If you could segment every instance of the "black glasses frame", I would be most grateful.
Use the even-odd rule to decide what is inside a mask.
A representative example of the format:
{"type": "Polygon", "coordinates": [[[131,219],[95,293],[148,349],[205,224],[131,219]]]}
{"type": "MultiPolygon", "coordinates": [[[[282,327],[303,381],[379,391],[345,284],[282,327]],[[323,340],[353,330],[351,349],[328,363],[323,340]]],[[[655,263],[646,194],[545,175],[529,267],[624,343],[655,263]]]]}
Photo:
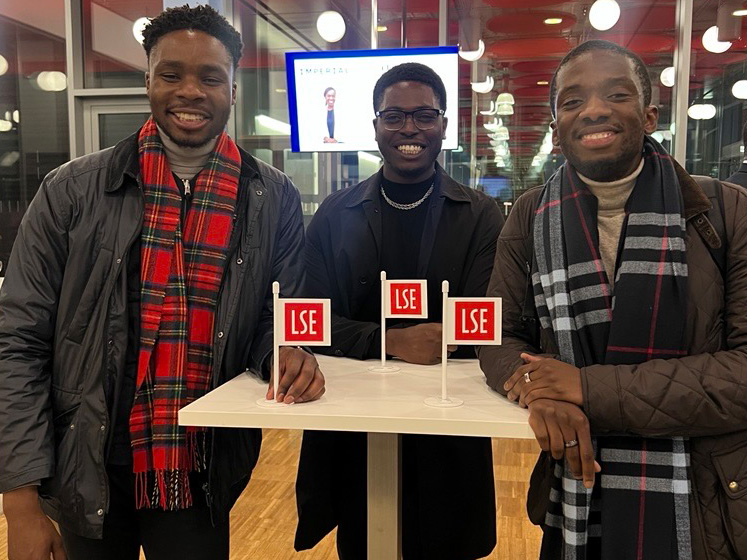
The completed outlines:
{"type": "Polygon", "coordinates": [[[445,115],[445,111],[441,109],[429,108],[423,108],[412,111],[405,111],[397,109],[391,109],[375,112],[375,116],[379,118],[388,114],[398,114],[403,116],[401,124],[393,129],[385,123],[383,123],[385,130],[392,131],[397,131],[403,128],[406,123],[407,118],[409,115],[418,130],[432,130],[436,125],[435,118],[432,126],[425,128],[418,124],[416,118],[416,114],[420,113],[421,114],[426,113],[436,117],[445,115]]]}

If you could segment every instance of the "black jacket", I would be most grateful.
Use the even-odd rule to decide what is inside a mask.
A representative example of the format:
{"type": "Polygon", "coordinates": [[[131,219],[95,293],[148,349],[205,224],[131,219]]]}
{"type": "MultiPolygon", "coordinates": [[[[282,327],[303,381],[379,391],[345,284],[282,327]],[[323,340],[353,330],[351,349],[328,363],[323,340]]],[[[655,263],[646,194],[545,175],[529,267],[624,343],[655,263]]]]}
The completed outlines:
{"type": "MultiPolygon", "coordinates": [[[[429,559],[450,558],[466,559],[487,556],[495,545],[495,503],[490,439],[434,436],[403,436],[403,543],[406,559],[411,549],[429,559]]],[[[307,229],[306,255],[308,296],[332,298],[332,346],[318,351],[361,359],[380,357],[380,323],[361,321],[361,311],[370,300],[380,301],[380,286],[382,223],[379,173],[356,186],[330,195],[322,204],[307,229]]],[[[439,166],[422,240],[417,277],[428,281],[430,323],[441,321],[441,282],[448,279],[453,296],[484,296],[491,273],[497,238],[504,220],[495,202],[484,194],[454,182],[439,166]]],[[[365,550],[366,441],[364,435],[305,431],[297,482],[299,521],[295,543],[298,550],[312,547],[341,521],[357,523],[363,533],[361,547],[365,550]]],[[[473,358],[473,348],[465,348],[473,358]]]]}
{"type": "Polygon", "coordinates": [[[725,180],[727,182],[733,183],[747,188],[747,163],[743,162],[740,167],[735,173],[725,180]]]}
{"type": "MultiPolygon", "coordinates": [[[[45,512],[71,532],[100,539],[109,496],[105,464],[105,449],[116,399],[107,392],[123,374],[126,353],[138,350],[127,347],[127,261],[130,246],[140,234],[144,207],[140,183],[136,134],[108,149],[73,160],[51,172],[42,183],[21,224],[0,295],[0,493],[41,480],[39,491],[45,512]]],[[[303,279],[303,225],[298,192],[285,175],[243,152],[237,209],[227,265],[216,310],[213,387],[248,369],[257,372],[272,349],[272,281],[279,280],[284,295],[298,295],[303,279]]],[[[260,430],[214,429],[207,495],[214,520],[224,519],[249,478],[258,457],[261,440],[260,430]]]]}

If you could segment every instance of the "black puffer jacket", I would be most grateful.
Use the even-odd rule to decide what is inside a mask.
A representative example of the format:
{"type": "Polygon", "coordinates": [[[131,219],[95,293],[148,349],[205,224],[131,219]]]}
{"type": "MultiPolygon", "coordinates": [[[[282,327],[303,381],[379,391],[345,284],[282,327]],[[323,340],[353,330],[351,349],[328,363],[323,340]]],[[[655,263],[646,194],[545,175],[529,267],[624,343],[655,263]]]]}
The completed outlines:
{"type": "MultiPolygon", "coordinates": [[[[104,458],[110,421],[117,402],[106,391],[123,372],[126,353],[137,349],[127,348],[127,260],[130,247],[140,234],[144,206],[140,185],[136,134],[113,147],[72,161],[51,172],[43,182],[21,224],[0,295],[0,493],[40,480],[44,510],[64,528],[87,537],[100,538],[109,498],[104,458]]],[[[249,368],[256,373],[272,349],[272,281],[279,280],[284,297],[299,294],[303,278],[303,224],[298,191],[285,175],[243,152],[237,211],[216,314],[213,386],[219,385],[249,368]]],[[[231,506],[243,489],[258,458],[261,439],[260,430],[217,429],[213,431],[208,497],[214,520],[227,518],[231,506]]]]}

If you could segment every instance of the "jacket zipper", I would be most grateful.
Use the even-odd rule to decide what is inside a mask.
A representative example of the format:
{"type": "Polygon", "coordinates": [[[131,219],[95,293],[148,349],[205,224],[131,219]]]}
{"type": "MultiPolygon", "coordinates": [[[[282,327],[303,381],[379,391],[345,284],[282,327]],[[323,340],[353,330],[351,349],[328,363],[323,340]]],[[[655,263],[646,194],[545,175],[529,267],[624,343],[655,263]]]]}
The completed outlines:
{"type": "Polygon", "coordinates": [[[191,188],[190,183],[188,179],[184,179],[183,181],[184,187],[184,196],[187,197],[191,196],[191,188]]]}

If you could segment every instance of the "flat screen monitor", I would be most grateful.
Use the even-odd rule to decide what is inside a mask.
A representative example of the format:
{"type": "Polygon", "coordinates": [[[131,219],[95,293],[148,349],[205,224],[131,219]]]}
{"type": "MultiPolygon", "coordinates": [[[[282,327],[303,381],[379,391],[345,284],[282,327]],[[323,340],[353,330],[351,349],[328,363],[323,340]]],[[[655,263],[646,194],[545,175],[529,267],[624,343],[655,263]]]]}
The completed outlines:
{"type": "Polygon", "coordinates": [[[447,128],[443,149],[457,149],[458,89],[458,46],[441,47],[286,53],[289,110],[291,129],[291,147],[294,152],[374,151],[378,149],[374,136],[373,120],[375,116],[372,99],[374,86],[379,77],[391,67],[407,62],[418,62],[433,68],[444,82],[447,95],[446,116],[452,124],[447,128]]]}

